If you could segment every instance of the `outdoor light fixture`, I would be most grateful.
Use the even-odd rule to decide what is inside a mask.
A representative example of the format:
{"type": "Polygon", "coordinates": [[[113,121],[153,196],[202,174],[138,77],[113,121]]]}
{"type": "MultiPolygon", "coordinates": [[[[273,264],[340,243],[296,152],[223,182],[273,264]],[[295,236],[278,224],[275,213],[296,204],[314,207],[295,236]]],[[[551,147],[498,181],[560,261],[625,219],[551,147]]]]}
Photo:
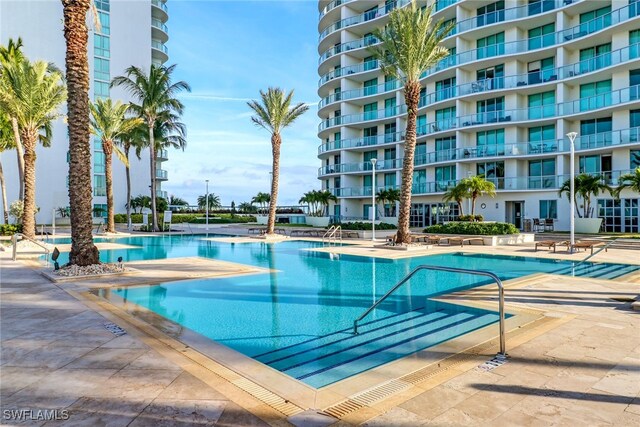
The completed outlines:
{"type": "Polygon", "coordinates": [[[59,264],[57,260],[59,258],[60,252],[57,247],[54,247],[54,249],[52,253],[52,260],[54,263],[54,270],[59,270],[59,264]]]}
{"type": "Polygon", "coordinates": [[[574,143],[577,136],[578,136],[578,132],[570,132],[566,134],[570,141],[570,210],[571,211],[570,218],[570,242],[569,253],[574,253],[575,237],[575,184],[574,180],[575,176],[575,160],[574,162],[575,154],[575,150],[574,143]]]}
{"type": "Polygon", "coordinates": [[[209,217],[208,219],[209,213],[209,197],[208,188],[209,180],[206,180],[206,191],[205,202],[206,216],[205,220],[206,224],[206,230],[208,233],[209,227],[209,217]]]}
{"type": "Polygon", "coordinates": [[[376,181],[375,174],[375,170],[377,159],[373,157],[370,161],[372,165],[372,217],[371,215],[372,221],[372,242],[375,241],[375,195],[376,197],[375,191],[376,187],[375,182],[376,181]]]}

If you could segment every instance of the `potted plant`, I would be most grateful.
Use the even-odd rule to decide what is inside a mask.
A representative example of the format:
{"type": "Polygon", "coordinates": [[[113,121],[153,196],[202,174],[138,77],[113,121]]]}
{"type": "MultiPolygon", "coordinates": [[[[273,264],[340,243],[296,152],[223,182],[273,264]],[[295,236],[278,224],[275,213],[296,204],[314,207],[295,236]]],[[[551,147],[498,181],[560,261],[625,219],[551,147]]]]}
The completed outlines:
{"type": "Polygon", "coordinates": [[[328,190],[313,190],[306,193],[300,198],[299,203],[308,205],[308,210],[305,219],[306,223],[315,227],[324,227],[329,226],[330,218],[327,214],[329,204],[331,201],[336,202],[337,198],[328,190]]]}
{"type": "Polygon", "coordinates": [[[398,221],[396,211],[396,204],[400,199],[400,189],[390,188],[388,189],[381,189],[376,195],[377,200],[382,204],[383,210],[383,216],[379,220],[384,223],[392,224],[397,226],[398,221]]]}
{"type": "Polygon", "coordinates": [[[261,192],[259,192],[256,196],[251,199],[251,204],[258,204],[259,206],[256,217],[258,224],[265,225],[267,224],[268,216],[268,208],[270,201],[270,194],[261,192]]]}
{"type": "MultiPolygon", "coordinates": [[[[575,219],[575,232],[580,233],[598,233],[602,223],[602,218],[593,217],[593,210],[591,206],[593,196],[597,196],[602,192],[606,191],[613,195],[617,194],[605,181],[601,175],[592,175],[583,173],[574,177],[574,203],[577,215],[575,219]],[[582,199],[582,213],[578,202],[578,198],[582,199]]],[[[570,192],[571,178],[563,183],[559,191],[559,195],[566,194],[567,198],[570,199],[570,192]]]]}

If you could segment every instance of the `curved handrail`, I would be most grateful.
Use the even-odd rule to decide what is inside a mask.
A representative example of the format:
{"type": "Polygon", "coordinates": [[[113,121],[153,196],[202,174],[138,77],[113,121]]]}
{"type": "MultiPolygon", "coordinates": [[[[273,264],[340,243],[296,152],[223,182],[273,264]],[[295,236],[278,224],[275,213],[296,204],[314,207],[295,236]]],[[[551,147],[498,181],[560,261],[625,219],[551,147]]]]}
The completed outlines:
{"type": "Polygon", "coordinates": [[[500,350],[499,354],[506,356],[505,329],[504,320],[505,322],[504,303],[504,287],[500,278],[495,274],[491,272],[482,270],[474,270],[440,266],[424,265],[420,265],[406,276],[379,299],[356,319],[354,321],[354,334],[358,334],[358,323],[379,305],[383,301],[421,270],[432,270],[450,272],[478,275],[489,277],[493,279],[498,286],[499,300],[499,317],[500,339],[500,350]]]}
{"type": "Polygon", "coordinates": [[[21,233],[15,233],[12,237],[13,248],[12,255],[12,260],[16,262],[17,256],[17,247],[18,237],[29,241],[44,249],[46,258],[46,262],[48,265],[49,256],[51,252],[49,248],[40,242],[34,239],[28,237],[21,233]]]}

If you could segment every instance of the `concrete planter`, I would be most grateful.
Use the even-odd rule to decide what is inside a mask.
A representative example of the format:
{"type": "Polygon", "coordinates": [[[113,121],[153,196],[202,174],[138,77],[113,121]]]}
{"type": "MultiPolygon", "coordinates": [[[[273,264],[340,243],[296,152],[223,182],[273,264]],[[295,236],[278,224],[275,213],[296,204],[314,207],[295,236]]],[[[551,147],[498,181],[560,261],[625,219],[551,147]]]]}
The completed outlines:
{"type": "Polygon", "coordinates": [[[590,234],[594,234],[599,233],[602,221],[602,218],[575,218],[575,232],[578,233],[590,234]]]}
{"type": "Polygon", "coordinates": [[[397,226],[398,222],[398,218],[396,217],[381,217],[380,220],[380,222],[385,223],[392,224],[397,226]]]}
{"type": "MultiPolygon", "coordinates": [[[[396,234],[397,230],[376,230],[375,233],[376,240],[381,239],[385,239],[390,236],[392,236],[396,234]]],[[[356,232],[358,232],[359,237],[366,240],[370,240],[372,237],[372,230],[368,230],[364,231],[360,230],[356,232]]]]}
{"type": "Polygon", "coordinates": [[[311,225],[314,227],[326,227],[328,226],[330,221],[330,217],[305,216],[305,220],[306,224],[311,225]]]}
{"type": "Polygon", "coordinates": [[[257,224],[262,225],[266,225],[268,221],[268,216],[266,215],[256,215],[257,223],[257,224]]]}

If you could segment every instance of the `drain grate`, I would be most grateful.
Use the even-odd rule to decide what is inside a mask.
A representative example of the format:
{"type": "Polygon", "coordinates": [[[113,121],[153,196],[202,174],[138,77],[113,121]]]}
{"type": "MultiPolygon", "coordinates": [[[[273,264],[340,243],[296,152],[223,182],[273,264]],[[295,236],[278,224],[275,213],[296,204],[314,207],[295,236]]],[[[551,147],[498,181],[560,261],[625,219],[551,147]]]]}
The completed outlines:
{"type": "Polygon", "coordinates": [[[410,387],[411,385],[406,382],[395,379],[353,396],[352,395],[351,400],[363,406],[369,406],[394,394],[410,387]]]}
{"type": "Polygon", "coordinates": [[[349,414],[365,407],[365,405],[362,405],[350,399],[348,399],[337,404],[323,410],[323,412],[328,414],[336,418],[340,419],[349,414]]]}
{"type": "Polygon", "coordinates": [[[302,411],[303,409],[259,385],[245,378],[239,378],[231,382],[231,383],[273,408],[287,416],[293,415],[302,411]]]}
{"type": "Polygon", "coordinates": [[[477,367],[476,370],[487,372],[492,370],[502,365],[508,361],[507,357],[499,354],[490,360],[486,362],[485,362],[477,367]]]}
{"type": "Polygon", "coordinates": [[[116,336],[121,336],[127,334],[127,332],[119,326],[113,323],[109,322],[103,324],[105,328],[116,336]]]}

